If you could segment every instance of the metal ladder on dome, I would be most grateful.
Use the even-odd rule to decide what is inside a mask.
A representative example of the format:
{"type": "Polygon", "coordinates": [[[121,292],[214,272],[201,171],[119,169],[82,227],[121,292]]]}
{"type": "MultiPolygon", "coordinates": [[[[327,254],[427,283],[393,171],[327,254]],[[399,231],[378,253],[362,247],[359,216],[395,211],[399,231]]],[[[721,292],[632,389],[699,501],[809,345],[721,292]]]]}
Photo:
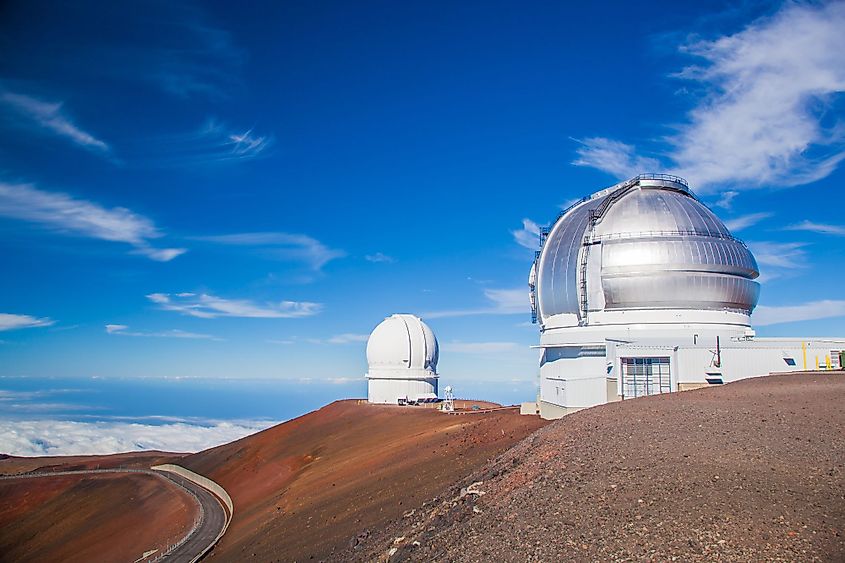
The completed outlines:
{"type": "Polygon", "coordinates": [[[582,326],[588,324],[588,306],[587,269],[591,245],[600,244],[600,240],[593,238],[593,231],[598,221],[602,218],[613,203],[617,201],[639,184],[640,177],[638,176],[619,185],[617,189],[606,196],[600,205],[595,210],[590,210],[588,225],[585,231],[579,268],[581,293],[580,300],[581,318],[578,324],[582,326]]]}

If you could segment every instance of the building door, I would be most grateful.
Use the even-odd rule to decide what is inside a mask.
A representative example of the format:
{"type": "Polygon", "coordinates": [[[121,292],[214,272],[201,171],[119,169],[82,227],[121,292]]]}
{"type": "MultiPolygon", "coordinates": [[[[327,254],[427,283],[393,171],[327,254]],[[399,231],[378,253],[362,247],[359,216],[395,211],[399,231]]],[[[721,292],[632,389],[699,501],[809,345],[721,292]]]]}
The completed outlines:
{"type": "Polygon", "coordinates": [[[644,357],[628,358],[622,357],[621,362],[621,367],[623,399],[652,395],[671,392],[670,357],[644,357]]]}

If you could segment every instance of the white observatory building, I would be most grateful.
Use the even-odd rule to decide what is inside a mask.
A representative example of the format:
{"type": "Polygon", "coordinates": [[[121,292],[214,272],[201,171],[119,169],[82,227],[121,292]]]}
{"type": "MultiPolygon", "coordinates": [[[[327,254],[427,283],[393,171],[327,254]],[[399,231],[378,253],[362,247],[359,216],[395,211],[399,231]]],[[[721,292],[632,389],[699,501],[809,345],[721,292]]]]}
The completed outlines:
{"type": "Polygon", "coordinates": [[[745,243],[733,237],[722,221],[692,194],[685,180],[670,175],[642,175],[597,192],[566,209],[543,236],[529,278],[530,299],[534,320],[540,324],[540,385],[537,409],[544,418],[556,418],[571,412],[610,401],[705,386],[769,373],[818,368],[820,360],[827,367],[838,367],[838,353],[845,348],[845,340],[755,338],[750,319],[759,297],[758,265],[745,243]]]}
{"type": "Polygon", "coordinates": [[[430,327],[418,317],[408,314],[394,314],[383,321],[373,330],[368,340],[366,353],[369,367],[367,375],[368,383],[368,399],[369,403],[398,404],[437,400],[438,378],[436,370],[439,355],[438,342],[430,327]]]}

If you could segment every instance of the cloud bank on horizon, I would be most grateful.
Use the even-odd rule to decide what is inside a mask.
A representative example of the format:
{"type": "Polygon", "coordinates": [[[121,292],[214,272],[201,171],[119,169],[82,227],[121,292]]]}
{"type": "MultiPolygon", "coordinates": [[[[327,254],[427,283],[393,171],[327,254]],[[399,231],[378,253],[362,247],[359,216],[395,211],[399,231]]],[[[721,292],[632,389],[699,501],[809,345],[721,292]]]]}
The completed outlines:
{"type": "Polygon", "coordinates": [[[48,456],[101,455],[148,450],[193,453],[237,440],[276,424],[268,421],[219,421],[202,424],[179,422],[152,424],[121,422],[80,422],[61,420],[0,420],[0,453],[17,456],[48,456]]]}

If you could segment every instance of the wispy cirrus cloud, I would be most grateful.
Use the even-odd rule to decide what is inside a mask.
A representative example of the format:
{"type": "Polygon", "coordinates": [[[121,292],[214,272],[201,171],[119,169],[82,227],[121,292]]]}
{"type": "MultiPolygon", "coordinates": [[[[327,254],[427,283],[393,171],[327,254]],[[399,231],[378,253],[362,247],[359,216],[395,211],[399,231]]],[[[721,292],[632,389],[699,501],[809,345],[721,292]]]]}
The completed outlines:
{"type": "MultiPolygon", "coordinates": [[[[831,123],[829,109],[835,97],[845,91],[845,62],[840,54],[845,51],[845,2],[831,2],[826,4],[786,3],[775,15],[755,21],[740,32],[708,40],[693,41],[681,46],[681,51],[697,59],[700,64],[691,65],[674,75],[678,79],[692,81],[706,92],[673,135],[661,140],[666,158],[661,168],[686,177],[700,190],[708,191],[721,184],[730,185],[735,191],[767,185],[792,186],[809,183],[828,176],[845,157],[843,146],[845,129],[839,121],[831,123]]],[[[583,140],[574,164],[599,168],[621,179],[654,167],[654,163],[640,159],[634,146],[603,138],[583,140]]]]}
{"type": "Polygon", "coordinates": [[[153,247],[150,241],[164,236],[151,220],[122,207],[107,208],[94,202],[77,198],[64,193],[41,190],[30,184],[13,184],[0,182],[0,216],[28,222],[58,233],[129,244],[134,248],[133,252],[157,261],[168,261],[184,253],[186,249],[153,247]]]}
{"type": "Polygon", "coordinates": [[[756,308],[752,315],[753,324],[759,326],[767,326],[777,324],[845,316],[845,300],[819,300],[796,305],[778,306],[769,306],[761,305],[756,308]]]}
{"type": "Polygon", "coordinates": [[[576,150],[577,158],[573,161],[574,165],[596,168],[605,171],[620,179],[626,179],[641,173],[659,171],[665,167],[656,159],[637,156],[635,147],[622,142],[602,137],[593,137],[581,140],[575,139],[580,145],[576,150]]]}
{"type": "Polygon", "coordinates": [[[461,309],[434,311],[426,313],[422,316],[430,319],[482,315],[502,315],[521,314],[528,315],[530,311],[527,284],[525,288],[507,289],[494,289],[490,288],[484,289],[484,296],[488,303],[486,306],[472,309],[461,309]]]}
{"type": "Polygon", "coordinates": [[[732,232],[742,230],[754,225],[765,219],[772,217],[774,214],[770,212],[759,212],[740,216],[729,219],[724,222],[725,226],[732,232]]]}
{"type": "Polygon", "coordinates": [[[511,233],[515,241],[521,246],[535,251],[539,249],[540,241],[540,226],[530,219],[524,218],[522,221],[524,226],[520,229],[512,230],[511,233]]]}
{"type": "Polygon", "coordinates": [[[307,339],[306,342],[313,344],[320,344],[341,345],[368,342],[369,334],[351,333],[343,333],[341,334],[335,335],[326,339],[307,339]]]}
{"type": "Polygon", "coordinates": [[[728,210],[732,209],[734,200],[739,194],[739,192],[735,190],[726,190],[721,193],[718,199],[714,202],[714,206],[722,208],[728,210]]]}
{"type": "Polygon", "coordinates": [[[0,106],[13,113],[21,125],[34,125],[43,131],[48,132],[65,139],[80,147],[93,152],[104,154],[112,153],[108,144],[76,125],[65,111],[61,102],[49,102],[33,97],[8,91],[0,91],[0,106]]]}
{"type": "Polygon", "coordinates": [[[27,328],[46,327],[55,324],[54,320],[47,318],[39,318],[28,315],[24,315],[4,313],[0,313],[0,331],[14,330],[27,328]]]}
{"type": "Polygon", "coordinates": [[[273,135],[257,133],[254,128],[240,129],[229,126],[215,119],[209,119],[200,127],[192,131],[138,140],[128,147],[139,164],[156,167],[167,168],[220,164],[249,161],[269,156],[275,141],[273,135]]]}
{"type": "Polygon", "coordinates": [[[148,300],[157,305],[160,309],[177,312],[188,315],[201,318],[235,317],[252,318],[296,318],[312,316],[321,312],[323,306],[319,303],[309,302],[287,301],[264,303],[257,303],[247,300],[224,299],[210,294],[184,293],[173,294],[154,293],[146,296],[148,300]]]}
{"type": "Polygon", "coordinates": [[[798,231],[805,231],[838,236],[845,236],[845,226],[820,223],[807,220],[802,221],[802,222],[785,227],[785,230],[798,231]]]}
{"type": "MultiPolygon", "coordinates": [[[[119,80],[138,88],[153,89],[184,100],[198,99],[224,100],[243,88],[242,70],[249,53],[239,46],[230,32],[197,2],[156,2],[145,3],[143,14],[133,7],[122,3],[72,2],[62,6],[51,5],[52,18],[60,19],[64,26],[55,26],[48,40],[38,42],[26,51],[45,76],[51,76],[63,69],[78,77],[83,82],[99,84],[106,80],[119,80]],[[72,49],[57,49],[55,45],[73,45],[72,49]],[[98,33],[91,26],[109,33],[98,33]]],[[[19,16],[25,21],[37,18],[46,5],[38,1],[21,5],[19,16]]],[[[9,43],[25,42],[30,29],[7,31],[9,43]]]]}
{"type": "Polygon", "coordinates": [[[365,260],[369,262],[376,263],[394,263],[396,260],[392,257],[385,254],[381,252],[377,252],[374,254],[369,254],[364,256],[365,260]]]}
{"type": "Polygon", "coordinates": [[[240,71],[248,56],[246,51],[236,44],[231,33],[213,22],[199,6],[193,5],[165,3],[163,12],[156,22],[156,44],[140,47],[129,47],[127,51],[137,63],[139,73],[137,78],[148,80],[162,88],[166,92],[186,99],[198,95],[213,98],[226,98],[241,82],[240,71]]]}
{"type": "Polygon", "coordinates": [[[240,233],[193,237],[193,240],[215,243],[224,245],[252,247],[256,249],[262,257],[273,260],[292,261],[304,263],[312,270],[319,271],[329,262],[347,255],[345,251],[331,248],[311,236],[302,234],[279,232],[252,232],[250,233],[240,233]]]}
{"type": "Polygon", "coordinates": [[[805,267],[807,259],[806,243],[800,242],[751,241],[747,243],[755,258],[758,264],[768,266],[791,269],[805,267]]]}
{"type": "Polygon", "coordinates": [[[112,324],[106,324],[105,329],[108,334],[136,337],[171,338],[194,339],[222,341],[222,339],[213,335],[207,334],[184,331],[179,329],[174,329],[162,331],[130,331],[128,325],[112,324]]]}
{"type": "Polygon", "coordinates": [[[802,269],[807,267],[809,258],[806,250],[807,244],[802,242],[749,241],[747,244],[760,267],[761,274],[757,281],[763,283],[788,275],[794,275],[802,269]]]}

